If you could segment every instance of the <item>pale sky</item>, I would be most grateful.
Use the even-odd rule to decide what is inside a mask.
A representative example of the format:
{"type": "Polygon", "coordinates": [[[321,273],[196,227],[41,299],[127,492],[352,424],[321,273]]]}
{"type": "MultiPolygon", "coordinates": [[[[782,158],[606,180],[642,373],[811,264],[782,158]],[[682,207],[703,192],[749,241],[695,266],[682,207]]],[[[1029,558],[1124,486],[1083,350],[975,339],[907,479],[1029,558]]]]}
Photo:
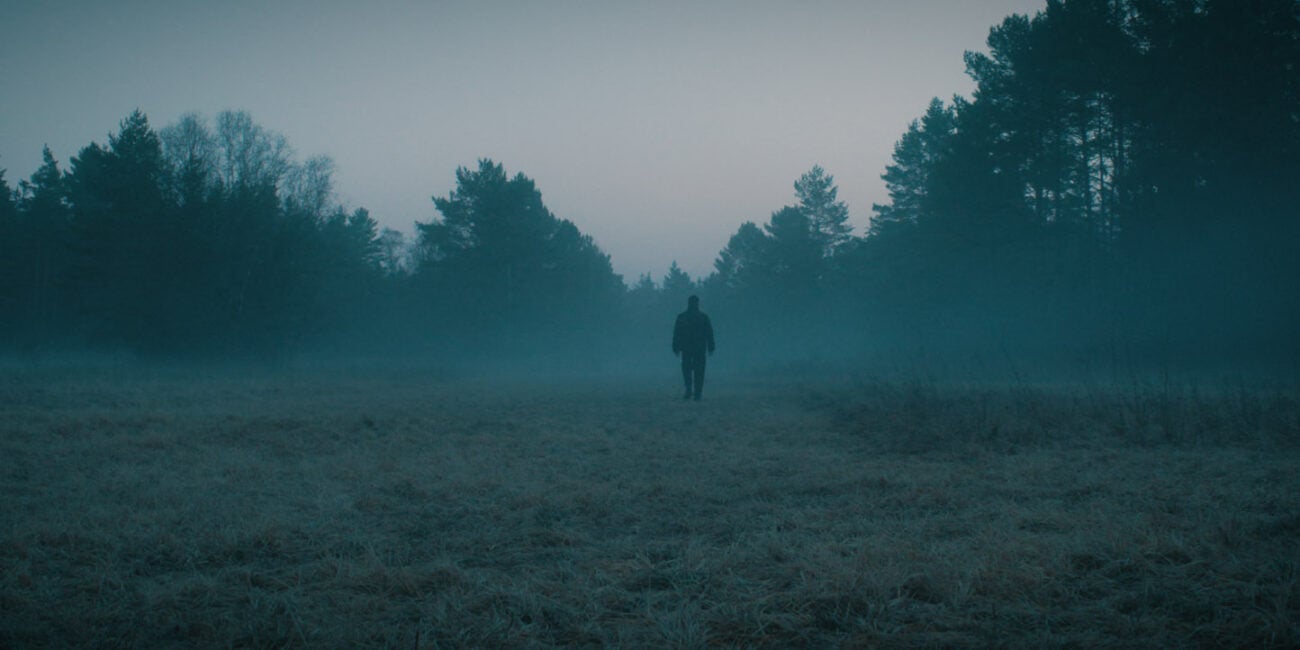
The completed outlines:
{"type": "Polygon", "coordinates": [[[159,129],[191,110],[212,119],[223,109],[247,110],[260,125],[285,134],[301,159],[322,153],[335,159],[337,197],[348,207],[366,207],[382,225],[406,232],[437,215],[430,197],[453,190],[455,169],[488,157],[535,180],[550,210],[594,237],[629,284],[645,271],[660,279],[674,259],[694,277],[710,273],[717,253],[743,221],[765,222],[772,212],[794,201],[792,182],[816,163],[834,175],[858,235],[885,194],[881,176],[895,141],[935,96],[968,95],[974,87],[964,73],[963,51],[984,50],[988,29],[1012,13],[1033,14],[1045,0],[864,0],[837,2],[539,1],[489,2],[257,2],[225,1],[92,2],[3,0],[0,4],[0,164],[11,187],[34,172],[47,142],[65,170],[69,158],[92,140],[104,143],[119,121],[139,106],[159,129]]]}

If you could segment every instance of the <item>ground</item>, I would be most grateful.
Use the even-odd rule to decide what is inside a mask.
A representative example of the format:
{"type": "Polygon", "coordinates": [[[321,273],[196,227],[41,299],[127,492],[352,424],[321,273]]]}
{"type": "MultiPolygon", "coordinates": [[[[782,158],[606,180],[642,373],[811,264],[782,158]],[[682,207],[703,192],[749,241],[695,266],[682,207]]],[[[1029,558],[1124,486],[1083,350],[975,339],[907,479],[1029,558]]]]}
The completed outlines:
{"type": "Polygon", "coordinates": [[[5,368],[0,383],[0,647],[92,646],[103,647],[279,646],[412,648],[582,646],[679,647],[1295,646],[1300,643],[1300,424],[1295,390],[985,385],[877,381],[846,375],[815,383],[718,377],[701,403],[681,401],[674,378],[533,381],[458,377],[422,370],[150,371],[114,367],[5,368]]]}

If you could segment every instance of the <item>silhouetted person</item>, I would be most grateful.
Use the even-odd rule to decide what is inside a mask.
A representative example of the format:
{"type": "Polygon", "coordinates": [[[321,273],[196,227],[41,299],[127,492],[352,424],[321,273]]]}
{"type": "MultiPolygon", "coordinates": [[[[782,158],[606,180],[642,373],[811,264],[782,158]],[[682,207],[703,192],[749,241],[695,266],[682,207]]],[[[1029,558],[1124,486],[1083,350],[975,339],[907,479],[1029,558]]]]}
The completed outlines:
{"type": "Polygon", "coordinates": [[[684,399],[693,398],[698,401],[701,397],[705,371],[707,354],[712,354],[715,348],[714,335],[709,317],[699,310],[699,298],[693,295],[688,298],[688,309],[677,316],[673,334],[672,348],[674,353],[680,355],[682,362],[682,372],[685,385],[684,399]]]}

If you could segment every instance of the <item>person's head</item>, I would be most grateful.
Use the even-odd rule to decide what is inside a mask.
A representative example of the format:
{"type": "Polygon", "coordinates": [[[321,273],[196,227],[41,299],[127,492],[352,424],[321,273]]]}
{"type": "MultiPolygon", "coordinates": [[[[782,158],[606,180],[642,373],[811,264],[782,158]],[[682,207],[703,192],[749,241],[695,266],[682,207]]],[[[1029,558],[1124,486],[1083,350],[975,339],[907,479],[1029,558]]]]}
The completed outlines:
{"type": "Polygon", "coordinates": [[[691,295],[688,299],[688,310],[694,311],[699,309],[699,297],[695,295],[691,295]]]}

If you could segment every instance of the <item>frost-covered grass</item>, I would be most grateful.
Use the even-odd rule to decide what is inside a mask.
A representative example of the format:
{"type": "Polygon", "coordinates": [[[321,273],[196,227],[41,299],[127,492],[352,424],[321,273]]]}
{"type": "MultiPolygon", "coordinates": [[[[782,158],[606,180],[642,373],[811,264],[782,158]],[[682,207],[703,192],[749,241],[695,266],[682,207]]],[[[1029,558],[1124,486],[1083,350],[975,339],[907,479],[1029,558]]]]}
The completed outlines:
{"type": "Polygon", "coordinates": [[[670,369],[663,381],[458,382],[418,372],[338,371],[246,377],[173,371],[100,370],[7,370],[0,380],[0,647],[91,646],[529,647],[559,645],[643,647],[1281,646],[1300,645],[1300,428],[1295,391],[964,387],[866,382],[811,385],[716,379],[704,403],[682,403],[670,369]]]}

